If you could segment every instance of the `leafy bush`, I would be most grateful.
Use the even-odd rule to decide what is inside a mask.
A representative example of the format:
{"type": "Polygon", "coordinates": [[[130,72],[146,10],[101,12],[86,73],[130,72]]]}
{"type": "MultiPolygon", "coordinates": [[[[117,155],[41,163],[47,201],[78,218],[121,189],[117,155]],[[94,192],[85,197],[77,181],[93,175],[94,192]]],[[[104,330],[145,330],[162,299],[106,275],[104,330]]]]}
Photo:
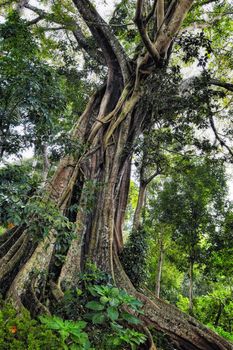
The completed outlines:
{"type": "Polygon", "coordinates": [[[141,313],[140,308],[143,304],[132,296],[128,295],[124,290],[121,290],[111,285],[103,286],[94,285],[88,288],[91,295],[97,300],[90,301],[84,306],[92,311],[88,316],[94,324],[101,324],[106,321],[110,321],[114,322],[119,320],[123,320],[129,323],[135,324],[139,324],[140,320],[127,311],[124,311],[125,307],[132,310],[134,312],[141,313]]]}
{"type": "Polygon", "coordinates": [[[134,230],[130,233],[129,238],[126,244],[120,257],[120,259],[125,270],[125,271],[136,288],[140,286],[147,280],[148,274],[148,268],[147,264],[148,254],[148,235],[146,231],[143,227],[139,227],[138,230],[134,230]]]}
{"type": "Polygon", "coordinates": [[[49,316],[39,316],[40,323],[36,320],[31,319],[30,315],[26,310],[19,314],[14,309],[10,304],[5,304],[0,312],[0,350],[50,350],[54,349],[59,350],[107,350],[111,349],[128,350],[135,350],[146,341],[146,336],[142,333],[138,331],[141,322],[137,315],[142,314],[141,308],[142,303],[122,289],[115,287],[107,274],[100,271],[93,265],[88,264],[85,274],[80,275],[80,283],[76,289],[70,289],[66,291],[63,301],[59,304],[54,305],[54,313],[57,315],[49,316]]]}
{"type": "Polygon", "coordinates": [[[48,328],[57,332],[58,332],[61,338],[62,345],[64,350],[91,350],[89,341],[87,333],[83,331],[87,323],[83,321],[76,321],[76,322],[68,320],[63,320],[56,316],[48,317],[50,316],[40,316],[39,318],[42,323],[48,328]]]}
{"type": "Polygon", "coordinates": [[[92,264],[88,264],[85,272],[80,276],[78,288],[66,290],[63,301],[53,311],[63,318],[77,320],[77,316],[87,321],[87,329],[86,331],[89,335],[90,340],[96,349],[102,350],[106,349],[137,349],[139,345],[146,341],[146,336],[133,328],[138,326],[141,322],[137,316],[142,313],[141,309],[142,303],[132,296],[128,294],[123,290],[115,287],[110,276],[99,270],[92,264]]]}
{"type": "Polygon", "coordinates": [[[233,334],[228,332],[227,332],[220,327],[221,326],[215,327],[211,324],[210,323],[206,325],[208,326],[208,327],[217,333],[221,336],[228,340],[228,341],[233,342],[233,334]]]}
{"type": "Polygon", "coordinates": [[[3,350],[54,350],[61,350],[63,349],[60,338],[56,335],[44,325],[41,325],[38,321],[31,319],[29,314],[25,309],[21,314],[17,314],[17,313],[11,304],[5,304],[1,303],[0,318],[0,349],[3,350]]]}
{"type": "Polygon", "coordinates": [[[178,302],[177,300],[176,306],[182,311],[188,313],[189,309],[189,300],[188,298],[183,296],[180,294],[178,297],[178,302]]]}

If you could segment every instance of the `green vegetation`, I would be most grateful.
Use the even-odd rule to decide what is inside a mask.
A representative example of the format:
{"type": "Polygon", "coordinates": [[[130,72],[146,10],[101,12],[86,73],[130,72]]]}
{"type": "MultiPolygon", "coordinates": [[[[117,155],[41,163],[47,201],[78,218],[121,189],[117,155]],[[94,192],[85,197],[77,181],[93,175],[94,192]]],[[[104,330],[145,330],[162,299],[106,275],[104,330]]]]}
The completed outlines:
{"type": "Polygon", "coordinates": [[[3,304],[1,301],[0,320],[0,349],[5,350],[23,350],[28,349],[33,350],[33,349],[37,350],[46,349],[44,350],[58,349],[62,350],[61,341],[57,335],[53,332],[36,320],[32,320],[28,312],[25,309],[22,313],[18,314],[15,309],[11,304],[3,304]]]}
{"type": "Polygon", "coordinates": [[[146,337],[140,330],[141,320],[137,317],[144,313],[141,311],[142,303],[132,296],[126,293],[123,289],[119,289],[110,283],[110,277],[97,269],[95,265],[89,264],[85,273],[80,276],[79,288],[73,289],[68,289],[65,293],[64,297],[54,311],[58,315],[49,316],[45,315],[39,316],[38,320],[33,320],[25,309],[23,312],[18,313],[11,304],[1,303],[0,322],[1,329],[0,336],[1,340],[0,345],[1,349],[38,349],[89,350],[126,349],[136,350],[139,345],[145,343],[146,337]],[[92,283],[104,283],[104,285],[92,283]]]}

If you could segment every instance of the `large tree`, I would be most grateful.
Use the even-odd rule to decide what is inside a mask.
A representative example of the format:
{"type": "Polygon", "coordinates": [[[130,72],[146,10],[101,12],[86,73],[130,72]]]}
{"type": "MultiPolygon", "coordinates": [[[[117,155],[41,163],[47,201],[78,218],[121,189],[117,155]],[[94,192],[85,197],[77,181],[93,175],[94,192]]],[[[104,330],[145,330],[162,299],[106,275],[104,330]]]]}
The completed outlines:
{"type": "MultiPolygon", "coordinates": [[[[175,308],[152,295],[149,298],[136,290],[122,268],[118,255],[123,246],[122,231],[130,181],[131,162],[135,141],[147,126],[153,123],[154,115],[152,106],[142,108],[144,90],[154,81],[153,94],[161,92],[173,49],[174,41],[191,7],[199,8],[199,4],[192,0],[165,1],[161,0],[151,2],[140,0],[127,2],[135,8],[135,22],[141,41],[135,48],[134,54],[129,56],[112,29],[121,24],[107,24],[89,0],[64,1],[64,17],[57,3],[52,7],[53,12],[49,13],[44,9],[35,7],[28,1],[15,1],[19,12],[24,7],[34,12],[37,16],[29,21],[33,25],[44,19],[67,27],[74,35],[79,45],[91,58],[107,68],[107,77],[104,85],[92,95],[86,108],[72,132],[72,137],[81,145],[75,155],[63,157],[40,202],[41,206],[57,215],[56,209],[78,225],[74,234],[68,239],[62,262],[58,263],[57,258],[59,251],[61,235],[56,226],[52,227],[47,224],[37,211],[38,199],[24,223],[8,231],[0,237],[1,251],[0,274],[2,293],[14,302],[17,307],[36,305],[36,312],[46,312],[49,307],[49,300],[59,298],[65,285],[74,285],[87,260],[94,261],[98,267],[111,275],[117,286],[121,286],[144,302],[144,314],[142,318],[145,324],[165,333],[177,349],[223,349],[232,349],[231,345],[192,318],[183,314],[175,308]],[[87,38],[84,24],[88,27],[93,39],[87,38]],[[67,11],[71,11],[73,20],[67,15],[67,11]],[[92,197],[91,206],[88,197],[92,197]]],[[[230,84],[213,80],[208,83],[221,84],[227,88],[232,89],[230,84]]],[[[162,115],[165,103],[153,107],[162,115]]],[[[201,1],[205,4],[214,1],[201,1]]],[[[163,90],[164,95],[170,93],[163,90]]],[[[151,343],[151,349],[156,347],[151,343]]]]}

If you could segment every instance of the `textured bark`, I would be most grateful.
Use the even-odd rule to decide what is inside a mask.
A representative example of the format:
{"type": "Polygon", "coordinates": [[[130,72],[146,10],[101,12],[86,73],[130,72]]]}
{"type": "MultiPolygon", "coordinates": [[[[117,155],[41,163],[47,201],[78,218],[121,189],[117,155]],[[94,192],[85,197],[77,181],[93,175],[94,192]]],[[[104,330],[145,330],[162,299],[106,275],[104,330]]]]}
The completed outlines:
{"type": "MultiPolygon", "coordinates": [[[[0,288],[4,295],[11,299],[17,307],[27,306],[32,313],[49,312],[49,300],[44,299],[43,290],[38,294],[38,286],[42,283],[53,298],[58,300],[62,295],[63,285],[75,285],[78,272],[82,271],[85,263],[89,259],[95,262],[99,268],[111,274],[117,285],[124,288],[144,302],[144,314],[142,318],[146,325],[152,326],[168,335],[171,341],[179,350],[229,350],[233,348],[226,341],[191,318],[183,314],[178,310],[151,295],[147,296],[137,292],[122,268],[117,254],[122,247],[122,228],[129,187],[130,165],[135,141],[143,131],[143,127],[146,116],[138,108],[143,91],[143,86],[149,73],[141,69],[152,57],[143,51],[139,59],[131,64],[119,43],[108,26],[102,19],[88,0],[75,0],[73,1],[90,30],[103,54],[108,70],[108,78],[105,85],[91,97],[86,109],[72,132],[73,137],[85,146],[83,151],[75,157],[67,156],[61,160],[53,179],[47,186],[44,196],[54,202],[63,214],[70,217],[69,206],[75,202],[78,206],[76,216],[71,219],[77,223],[76,235],[68,248],[64,264],[58,268],[54,266],[57,232],[52,227],[47,237],[35,242],[32,236],[27,234],[33,219],[29,220],[27,227],[21,227],[10,231],[0,238],[0,251],[3,263],[0,267],[0,288]],[[89,198],[88,191],[91,191],[92,204],[88,202],[89,198]],[[30,308],[35,304],[34,311],[30,308]]],[[[189,0],[179,0],[169,11],[169,16],[165,14],[164,22],[151,46],[159,52],[159,57],[163,57],[180,27],[185,16],[193,1],[189,0]]],[[[160,68],[159,63],[153,73],[160,68]]]]}

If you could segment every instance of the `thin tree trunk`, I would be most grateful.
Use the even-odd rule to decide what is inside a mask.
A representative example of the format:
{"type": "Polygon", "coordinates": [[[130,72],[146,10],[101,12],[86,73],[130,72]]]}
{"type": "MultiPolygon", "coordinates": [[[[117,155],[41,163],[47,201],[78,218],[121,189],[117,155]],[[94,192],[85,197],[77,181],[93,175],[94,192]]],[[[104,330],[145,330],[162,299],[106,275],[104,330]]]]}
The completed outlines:
{"type": "Polygon", "coordinates": [[[159,254],[157,268],[156,278],[155,287],[155,294],[158,298],[160,297],[161,281],[162,273],[163,261],[164,251],[163,242],[162,238],[160,238],[159,243],[159,254]]]}
{"type": "Polygon", "coordinates": [[[224,304],[220,301],[217,314],[214,322],[214,326],[217,327],[219,323],[222,313],[224,309],[224,304]]]}
{"type": "Polygon", "coordinates": [[[193,312],[193,262],[194,261],[190,260],[189,273],[189,311],[191,315],[193,312]]]}
{"type": "Polygon", "coordinates": [[[140,182],[139,191],[137,203],[134,215],[133,221],[133,225],[132,229],[135,230],[136,230],[139,228],[140,224],[141,216],[145,201],[147,184],[145,182],[141,181],[140,182]]]}
{"type": "Polygon", "coordinates": [[[46,143],[45,142],[42,146],[42,151],[43,167],[43,172],[42,174],[43,184],[45,184],[48,176],[50,165],[50,163],[48,155],[48,147],[46,143]]]}

